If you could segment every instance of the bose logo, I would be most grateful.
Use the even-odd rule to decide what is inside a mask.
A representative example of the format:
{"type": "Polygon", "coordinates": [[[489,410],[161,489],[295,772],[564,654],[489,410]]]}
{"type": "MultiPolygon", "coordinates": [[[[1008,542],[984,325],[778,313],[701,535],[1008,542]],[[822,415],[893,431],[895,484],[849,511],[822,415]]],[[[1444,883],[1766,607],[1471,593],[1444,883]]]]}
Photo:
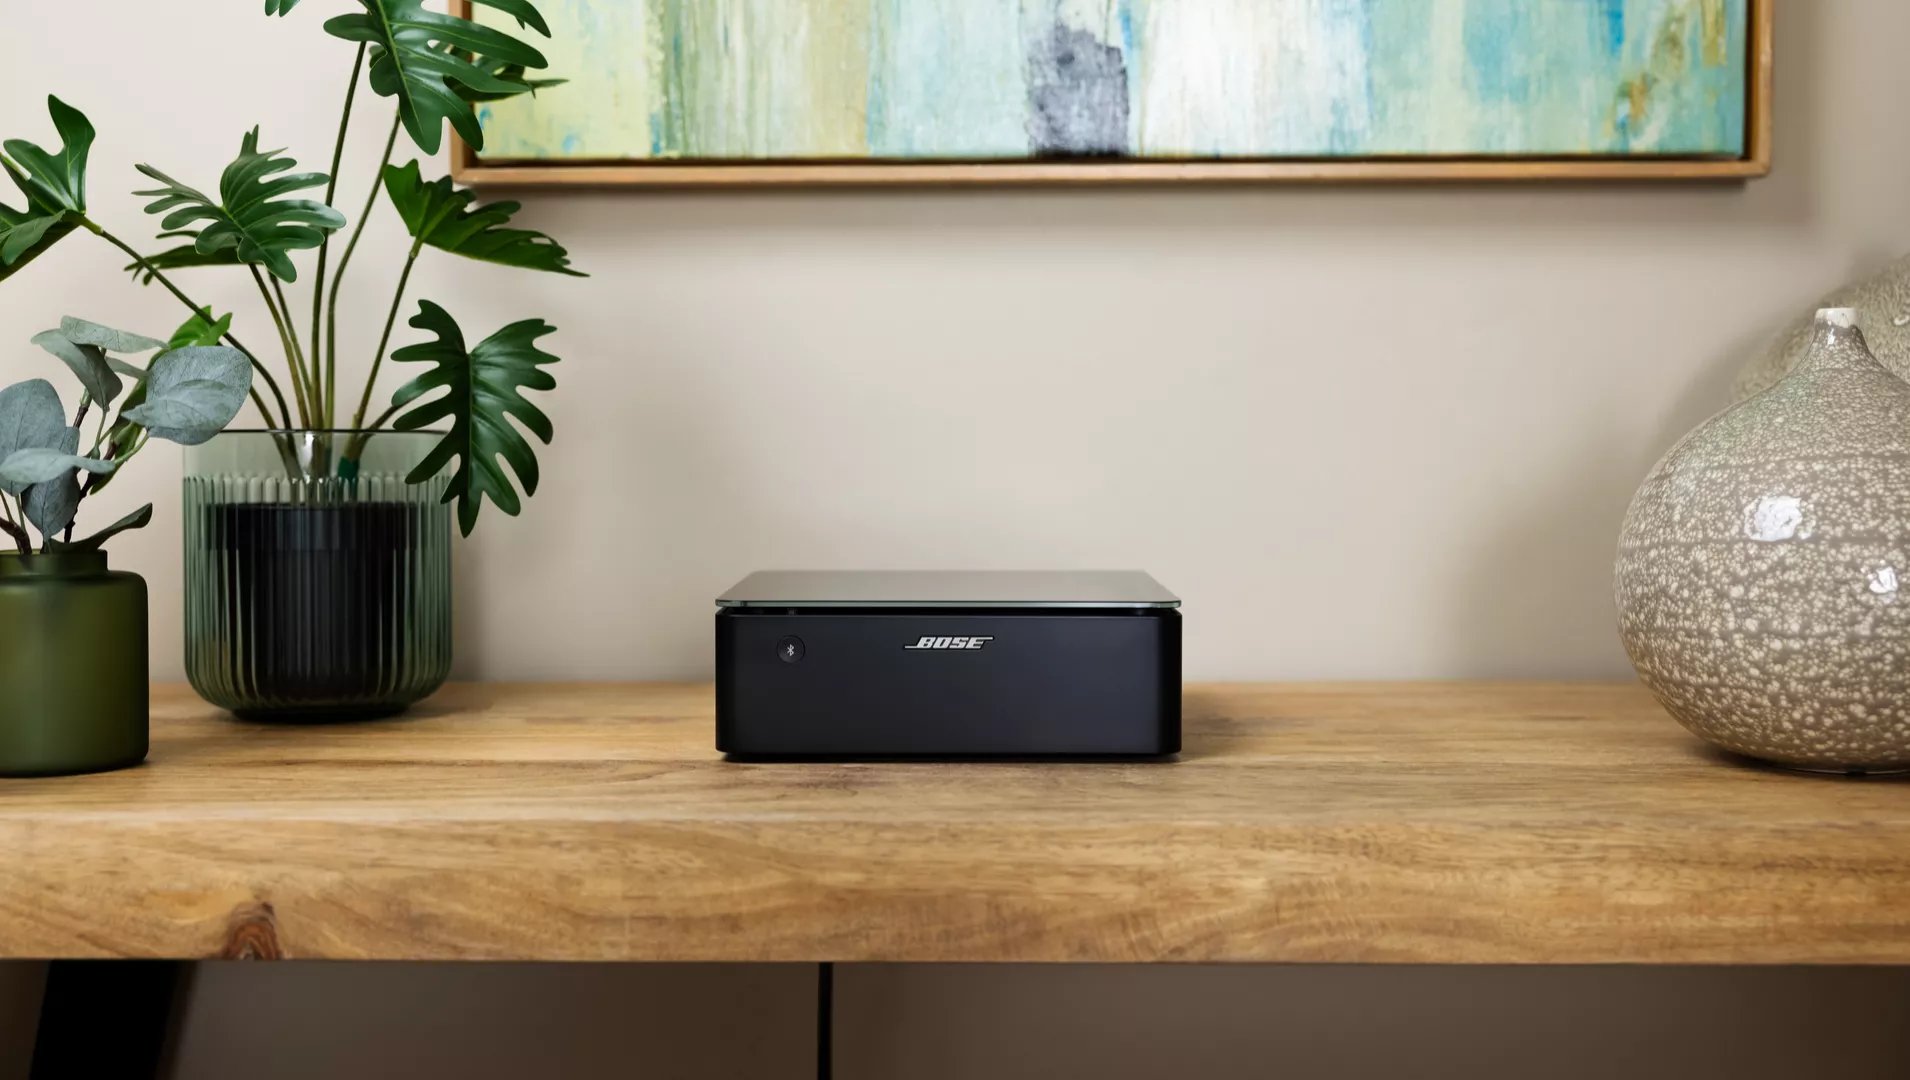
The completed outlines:
{"type": "Polygon", "coordinates": [[[952,637],[943,637],[923,636],[915,643],[904,647],[908,650],[979,650],[985,647],[988,642],[994,640],[994,636],[952,637]]]}

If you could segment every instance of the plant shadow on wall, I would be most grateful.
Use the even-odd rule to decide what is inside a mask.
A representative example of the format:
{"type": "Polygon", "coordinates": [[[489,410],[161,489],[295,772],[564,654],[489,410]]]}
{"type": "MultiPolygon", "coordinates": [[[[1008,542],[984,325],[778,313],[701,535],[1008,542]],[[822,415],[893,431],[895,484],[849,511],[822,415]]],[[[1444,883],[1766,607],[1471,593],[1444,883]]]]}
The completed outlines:
{"type": "MultiPolygon", "coordinates": [[[[474,21],[425,10],[421,0],[357,0],[362,8],[324,21],[327,34],[355,46],[329,173],[303,171],[283,150],[263,149],[258,127],[247,132],[210,193],[148,163],[137,168],[157,186],[136,192],[171,245],[146,254],[89,213],[85,174],[96,131],[83,113],[54,96],[47,103],[60,143],[50,150],[25,139],[7,139],[0,162],[25,199],[19,208],[0,202],[0,284],[70,236],[89,233],[126,254],[134,281],[166,290],[191,314],[180,335],[239,360],[262,430],[211,434],[186,456],[186,671],[203,697],[243,715],[277,719],[335,719],[397,712],[441,685],[450,662],[449,503],[468,536],[485,501],[514,516],[539,484],[531,436],[548,445],[552,423],[523,393],[554,389],[553,356],[537,344],[556,328],[538,317],[510,323],[474,344],[445,306],[422,299],[407,324],[424,338],[392,348],[413,266],[426,248],[511,267],[576,276],[563,246],[539,232],[509,227],[518,203],[481,204],[446,178],[426,181],[417,162],[392,164],[401,131],[425,155],[437,153],[447,122],[472,146],[483,146],[478,105],[557,86],[529,75],[546,67],[544,55],[520,36],[474,21]],[[337,384],[338,298],[362,232],[383,194],[412,239],[363,387],[341,398],[337,384]],[[277,372],[222,316],[196,302],[178,281],[212,267],[249,276],[284,365],[277,372]],[[355,223],[337,208],[339,165],[364,88],[393,106],[384,152],[355,223]],[[423,369],[374,413],[371,398],[385,359],[423,369]],[[301,275],[296,255],[313,261],[307,305],[294,302],[301,275]],[[352,226],[332,267],[333,239],[352,226]]],[[[81,471],[106,477],[164,427],[181,425],[186,404],[136,398],[160,384],[167,353],[145,374],[114,355],[161,344],[74,320],[37,341],[73,368],[86,388],[78,412],[111,403],[106,380],[116,372],[138,380],[118,418],[83,460],[62,425],[31,448],[58,456],[61,474],[36,481],[65,491],[81,471]]],[[[515,21],[517,32],[551,33],[529,0],[475,0],[515,21]]],[[[290,15],[300,0],[265,0],[266,15],[290,15]]]]}

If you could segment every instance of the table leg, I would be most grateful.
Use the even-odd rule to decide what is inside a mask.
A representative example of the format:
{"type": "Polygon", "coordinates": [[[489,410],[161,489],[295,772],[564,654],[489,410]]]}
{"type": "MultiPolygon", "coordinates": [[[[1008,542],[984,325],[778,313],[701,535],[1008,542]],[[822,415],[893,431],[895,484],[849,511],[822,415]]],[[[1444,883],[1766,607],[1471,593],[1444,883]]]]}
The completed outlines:
{"type": "Polygon", "coordinates": [[[833,1080],[833,1044],[834,962],[822,962],[818,966],[817,1057],[817,1080],[833,1080]]]}
{"type": "Polygon", "coordinates": [[[175,1005],[190,965],[168,961],[68,960],[49,963],[30,1076],[32,1080],[64,1080],[95,1077],[160,1078],[174,1024],[175,1005]]]}

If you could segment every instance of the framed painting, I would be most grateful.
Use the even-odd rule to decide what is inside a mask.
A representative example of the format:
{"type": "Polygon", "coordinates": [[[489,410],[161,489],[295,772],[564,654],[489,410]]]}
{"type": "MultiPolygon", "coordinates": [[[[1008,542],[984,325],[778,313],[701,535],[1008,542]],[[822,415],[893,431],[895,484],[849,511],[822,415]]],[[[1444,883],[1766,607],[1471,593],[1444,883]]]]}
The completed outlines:
{"type": "MultiPolygon", "coordinates": [[[[453,173],[464,184],[704,185],[1089,182],[1752,178],[1770,171],[1773,0],[542,0],[554,36],[542,46],[563,88],[482,106],[483,149],[453,141],[453,173]]],[[[454,10],[482,21],[509,19],[487,8],[453,0],[454,10]]]]}

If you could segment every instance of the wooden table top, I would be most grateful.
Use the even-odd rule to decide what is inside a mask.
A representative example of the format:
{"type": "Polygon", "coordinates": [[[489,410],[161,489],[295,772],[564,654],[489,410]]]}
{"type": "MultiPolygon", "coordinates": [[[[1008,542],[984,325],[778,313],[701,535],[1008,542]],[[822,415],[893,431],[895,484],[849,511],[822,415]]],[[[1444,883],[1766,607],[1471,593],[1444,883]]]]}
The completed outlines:
{"type": "Polygon", "coordinates": [[[1193,685],[1186,693],[1186,750],[1177,763],[732,765],[713,752],[712,693],[706,685],[454,685],[405,719],[325,728],[262,727],[229,719],[177,687],[155,691],[153,754],[142,768],[92,777],[0,782],[0,956],[742,961],[1710,962],[1910,962],[1910,783],[1806,776],[1746,764],[1707,750],[1630,684],[1193,685]]]}

